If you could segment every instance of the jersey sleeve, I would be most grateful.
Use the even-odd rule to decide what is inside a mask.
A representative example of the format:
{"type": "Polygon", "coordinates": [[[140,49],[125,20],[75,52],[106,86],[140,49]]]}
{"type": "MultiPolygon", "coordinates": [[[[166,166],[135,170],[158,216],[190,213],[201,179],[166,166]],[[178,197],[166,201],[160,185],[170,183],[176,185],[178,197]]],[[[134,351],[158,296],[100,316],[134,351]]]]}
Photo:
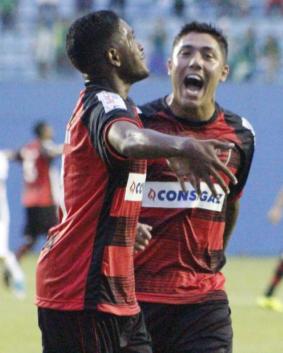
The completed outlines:
{"type": "Polygon", "coordinates": [[[107,136],[110,128],[113,123],[117,121],[127,121],[141,127],[142,125],[135,112],[134,107],[129,106],[119,95],[111,92],[102,91],[97,94],[98,101],[85,120],[85,123],[89,131],[92,144],[103,161],[109,166],[115,165],[117,161],[122,161],[126,159],[124,156],[118,154],[118,152],[109,144],[107,136]]]}
{"type": "Polygon", "coordinates": [[[255,144],[255,133],[253,128],[249,122],[245,118],[241,118],[241,126],[239,135],[241,140],[241,142],[237,147],[239,150],[241,163],[236,174],[238,181],[237,185],[231,187],[229,199],[237,199],[241,197],[243,190],[248,178],[253,158],[254,154],[255,144]]]}

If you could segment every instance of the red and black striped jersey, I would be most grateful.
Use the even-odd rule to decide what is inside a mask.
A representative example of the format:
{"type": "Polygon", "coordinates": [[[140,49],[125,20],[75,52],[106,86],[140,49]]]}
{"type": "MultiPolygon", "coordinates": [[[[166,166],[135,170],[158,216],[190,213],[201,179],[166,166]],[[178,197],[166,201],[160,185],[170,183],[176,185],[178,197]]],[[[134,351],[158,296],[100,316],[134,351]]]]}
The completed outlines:
{"type": "MultiPolygon", "coordinates": [[[[224,277],[220,270],[226,261],[223,249],[223,239],[227,201],[227,197],[219,185],[215,184],[218,193],[217,198],[213,196],[205,183],[201,184],[201,193],[199,197],[191,185],[187,184],[187,192],[182,191],[179,184],[163,158],[148,163],[147,179],[144,191],[140,222],[152,225],[152,240],[146,250],[137,254],[135,260],[136,289],[138,300],[142,301],[177,304],[184,303],[196,303],[212,299],[215,300],[227,298],[224,289],[224,277]]],[[[231,200],[239,198],[247,179],[249,172],[254,150],[254,135],[252,129],[247,120],[221,108],[217,104],[215,113],[209,121],[205,122],[190,121],[174,116],[167,105],[165,99],[160,99],[141,107],[145,127],[169,134],[183,136],[191,136],[201,139],[215,139],[232,142],[236,145],[231,152],[222,152],[220,157],[228,166],[238,178],[238,185],[229,185],[231,200]]],[[[228,182],[227,176],[222,177],[228,182]]]]}
{"type": "Polygon", "coordinates": [[[81,94],[74,112],[67,126],[62,163],[62,176],[64,195],[64,201],[60,208],[60,223],[50,230],[47,243],[41,252],[37,268],[37,306],[61,310],[74,310],[93,309],[118,315],[132,315],[140,311],[136,298],[134,286],[133,249],[136,228],[141,206],[143,185],[146,177],[146,161],[127,159],[116,153],[111,147],[107,139],[109,128],[115,121],[128,121],[140,127],[142,126],[136,108],[130,99],[124,100],[117,94],[106,90],[102,87],[90,84],[81,94]]]}
{"type": "Polygon", "coordinates": [[[43,146],[43,142],[38,139],[35,139],[21,148],[17,155],[17,159],[22,163],[24,186],[22,198],[22,202],[25,207],[46,207],[54,205],[56,202],[57,195],[54,195],[53,177],[55,172],[52,165],[53,158],[47,155],[43,146]]]}

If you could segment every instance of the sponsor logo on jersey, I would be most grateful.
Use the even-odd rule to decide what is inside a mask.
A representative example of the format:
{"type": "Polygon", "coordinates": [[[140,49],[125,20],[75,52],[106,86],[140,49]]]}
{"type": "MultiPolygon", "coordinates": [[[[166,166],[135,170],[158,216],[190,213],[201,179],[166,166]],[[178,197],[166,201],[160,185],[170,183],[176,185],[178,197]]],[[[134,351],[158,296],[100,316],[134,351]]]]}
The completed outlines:
{"type": "Polygon", "coordinates": [[[130,173],[128,178],[125,195],[125,200],[130,201],[142,201],[143,192],[146,176],[146,174],[134,173],[130,173]]]}
{"type": "Polygon", "coordinates": [[[207,184],[203,182],[201,184],[201,194],[199,195],[190,183],[186,183],[187,192],[182,190],[178,182],[146,182],[144,188],[142,205],[143,207],[164,208],[199,208],[219,212],[223,211],[222,210],[225,198],[225,194],[221,187],[217,184],[214,185],[217,192],[217,196],[213,196],[207,184]]]}
{"type": "Polygon", "coordinates": [[[111,92],[103,91],[99,93],[98,92],[97,96],[99,100],[102,104],[106,113],[116,109],[120,109],[127,110],[126,104],[125,103],[123,99],[117,94],[111,92]]]}

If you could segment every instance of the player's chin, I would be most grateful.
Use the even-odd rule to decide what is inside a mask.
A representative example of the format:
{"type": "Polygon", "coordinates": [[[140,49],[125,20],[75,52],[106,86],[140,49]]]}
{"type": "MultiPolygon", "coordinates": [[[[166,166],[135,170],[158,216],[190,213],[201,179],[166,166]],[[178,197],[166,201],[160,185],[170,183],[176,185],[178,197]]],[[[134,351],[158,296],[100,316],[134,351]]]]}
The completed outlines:
{"type": "Polygon", "coordinates": [[[142,67],[138,70],[136,71],[135,76],[135,81],[139,81],[144,79],[148,77],[149,75],[149,69],[145,66],[142,67]]]}

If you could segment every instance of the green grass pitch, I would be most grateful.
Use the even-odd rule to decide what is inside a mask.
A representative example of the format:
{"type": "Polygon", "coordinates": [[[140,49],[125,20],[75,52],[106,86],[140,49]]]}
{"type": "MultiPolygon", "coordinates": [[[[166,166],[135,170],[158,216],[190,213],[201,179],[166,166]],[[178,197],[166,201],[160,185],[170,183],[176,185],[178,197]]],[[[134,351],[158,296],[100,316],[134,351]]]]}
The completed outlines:
{"type": "MultiPolygon", "coordinates": [[[[276,258],[261,258],[229,257],[225,268],[225,272],[227,279],[227,290],[229,295],[232,312],[232,316],[234,331],[234,353],[283,353],[283,313],[268,311],[259,308],[255,305],[256,297],[260,295],[265,287],[272,273],[277,260],[276,258]]],[[[36,262],[36,256],[32,255],[25,258],[23,262],[24,271],[27,274],[28,294],[26,299],[21,301],[14,298],[12,294],[0,282],[0,353],[41,353],[40,335],[37,325],[37,319],[36,308],[33,303],[34,297],[34,270],[36,262]]],[[[283,300],[283,282],[281,287],[278,291],[278,297],[283,300]]]]}

